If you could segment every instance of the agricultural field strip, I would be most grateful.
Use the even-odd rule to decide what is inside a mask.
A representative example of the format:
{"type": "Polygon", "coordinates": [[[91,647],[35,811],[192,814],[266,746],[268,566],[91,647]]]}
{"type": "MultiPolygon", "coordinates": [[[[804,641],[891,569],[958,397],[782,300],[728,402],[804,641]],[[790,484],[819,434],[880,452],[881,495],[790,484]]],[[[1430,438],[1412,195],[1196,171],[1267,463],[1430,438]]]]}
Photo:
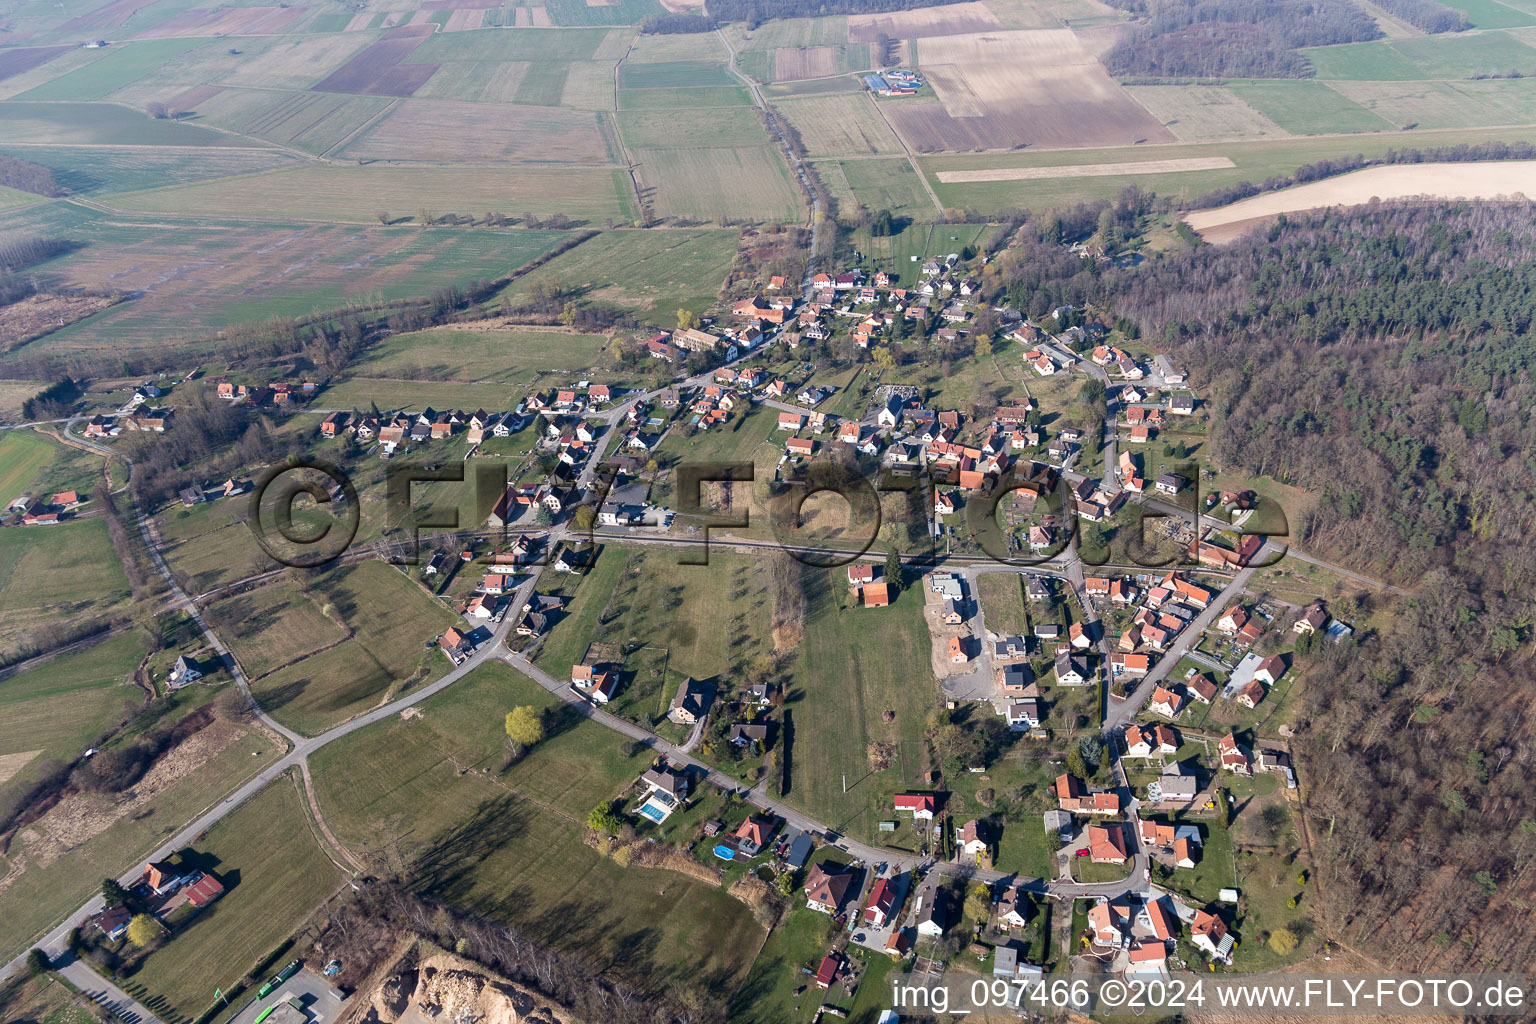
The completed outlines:
{"type": "Polygon", "coordinates": [[[1236,166],[1228,157],[1203,157],[1120,163],[1090,164],[1043,167],[940,171],[935,172],[940,182],[947,183],[1025,180],[1032,180],[1067,177],[1089,177],[1128,174],[1145,174],[1228,169],[1236,166]]]}
{"type": "Polygon", "coordinates": [[[1395,165],[1374,167],[1247,199],[1217,209],[1188,213],[1184,218],[1194,230],[1202,231],[1257,218],[1327,206],[1360,205],[1378,198],[1385,200],[1418,197],[1457,199],[1493,199],[1536,193],[1536,161],[1395,165]]]}

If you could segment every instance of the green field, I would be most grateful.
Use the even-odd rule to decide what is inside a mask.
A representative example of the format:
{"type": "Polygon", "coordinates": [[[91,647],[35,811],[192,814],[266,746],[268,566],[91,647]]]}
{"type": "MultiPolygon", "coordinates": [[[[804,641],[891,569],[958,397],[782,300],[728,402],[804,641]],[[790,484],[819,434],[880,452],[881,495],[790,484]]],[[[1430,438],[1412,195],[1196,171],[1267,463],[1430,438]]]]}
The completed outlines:
{"type": "Polygon", "coordinates": [[[750,558],[721,551],[711,553],[709,566],[679,564],[679,552],[659,550],[648,552],[606,544],[595,567],[576,593],[567,616],[559,621],[540,649],[535,663],[557,679],[568,679],[571,666],[580,662],[590,642],[611,644],[633,652],[620,668],[621,691],[607,710],[650,727],[662,715],[682,676],[714,681],[722,690],[730,687],[753,657],[770,649],[765,627],[770,618],[765,591],[750,558]],[[730,623],[726,628],[700,628],[700,623],[730,623]],[[665,678],[651,670],[665,666],[665,678]]]}
{"type": "Polygon", "coordinates": [[[555,258],[511,284],[506,292],[515,298],[527,294],[536,283],[558,284],[584,297],[629,308],[652,318],[655,323],[675,325],[674,311],[680,306],[700,311],[713,302],[730,269],[740,233],[729,229],[691,229],[687,230],[608,231],[555,258]]]}
{"type": "Polygon", "coordinates": [[[733,24],[725,30],[738,50],[757,50],[826,45],[846,44],[848,37],[848,20],[846,16],[830,16],[817,18],[776,19],[766,21],[750,30],[739,24],[733,24]]]}
{"type": "Polygon", "coordinates": [[[63,617],[78,623],[126,610],[130,590],[108,535],[105,521],[100,518],[0,531],[0,627],[0,650],[11,651],[27,640],[47,648],[55,624],[63,617]]]}
{"type": "Polygon", "coordinates": [[[76,194],[97,195],[190,183],[287,167],[295,163],[296,157],[275,150],[239,149],[191,150],[184,148],[114,147],[89,146],[75,147],[20,146],[7,148],[0,144],[0,153],[49,167],[60,185],[76,194]]]}
{"type": "Polygon", "coordinates": [[[201,44],[201,39],[160,39],[136,41],[117,45],[102,58],[19,95],[17,99],[35,101],[92,101],[104,99],[111,93],[151,73],[167,61],[201,44]]]}
{"type": "Polygon", "coordinates": [[[112,813],[113,800],[102,796],[76,797],[70,809],[83,829],[46,818],[14,839],[7,853],[13,866],[25,859],[25,867],[0,894],[0,917],[8,925],[0,934],[0,956],[12,957],[99,890],[102,878],[129,870],[144,855],[281,754],[269,739],[233,725],[215,724],[208,732],[207,757],[195,771],[156,783],[148,777],[121,810],[112,813]]]}
{"type": "Polygon", "coordinates": [[[224,599],[208,609],[212,619],[222,627],[221,632],[246,676],[255,679],[343,638],[345,634],[339,626],[323,614],[320,605],[281,581],[224,599]]]}
{"type": "Polygon", "coordinates": [[[716,108],[705,110],[632,109],[618,112],[618,121],[625,143],[632,148],[663,148],[685,140],[690,148],[709,148],[762,145],[770,141],[754,110],[746,108],[716,108]]]}
{"type": "Polygon", "coordinates": [[[0,437],[0,505],[7,505],[25,493],[40,499],[64,490],[77,490],[87,497],[100,480],[101,458],[56,442],[30,429],[6,430],[0,437]]]}
{"type": "Polygon", "coordinates": [[[523,927],[534,938],[578,949],[612,975],[651,990],[688,980],[730,993],[744,976],[763,936],[745,908],[714,887],[668,871],[619,868],[583,844],[585,814],[597,802],[610,799],[650,763],[649,755],[631,756],[628,742],[598,725],[569,717],[562,703],[503,663],[483,665],[447,691],[421,703],[422,717],[373,725],[320,750],[311,760],[317,792],[329,826],[354,851],[397,851],[411,883],[450,902],[523,927]],[[500,772],[505,712],[524,704],[544,709],[550,720],[549,737],[508,771],[500,772]]]}
{"type": "MultiPolygon", "coordinates": [[[[499,228],[480,230],[400,227],[280,224],[213,219],[176,223],[145,213],[112,215],[66,203],[55,203],[0,215],[0,229],[68,238],[83,245],[37,268],[67,285],[90,289],[143,289],[143,293],[94,317],[55,331],[39,344],[51,348],[99,345],[164,344],[237,323],[330,311],[355,303],[426,296],[437,288],[505,274],[570,237],[568,233],[499,228]]],[[[180,189],[168,188],[112,200],[150,206],[179,207],[180,189]]],[[[251,179],[186,186],[190,190],[233,186],[251,179]]]]}
{"type": "Polygon", "coordinates": [[[124,634],[107,639],[77,653],[63,654],[35,668],[0,681],[0,766],[0,789],[15,781],[34,779],[39,762],[51,758],[70,763],[145,698],[143,692],[126,684],[144,654],[135,636],[124,634]]]}
{"type": "Polygon", "coordinates": [[[381,410],[404,409],[419,410],[423,407],[477,409],[508,411],[526,395],[522,389],[495,383],[479,383],[471,384],[392,378],[348,377],[334,384],[325,391],[323,398],[326,408],[366,409],[375,402],[381,410]]]}
{"type": "Polygon", "coordinates": [[[1509,28],[1536,25],[1536,16],[1529,11],[1525,10],[1493,0],[1443,0],[1446,5],[1466,13],[1472,27],[1483,29],[1509,28]]]}
{"type": "MultiPolygon", "coordinates": [[[[333,616],[349,628],[349,639],[270,675],[252,681],[252,693],[273,716],[298,731],[315,734],[383,701],[387,696],[445,674],[450,665],[441,651],[424,649],[424,641],[434,640],[457,619],[399,570],[382,562],[366,561],[338,568],[314,580],[312,601],[328,605],[333,616]]],[[[293,651],[298,646],[281,631],[261,650],[269,662],[293,651]]],[[[310,642],[323,640],[329,632],[304,613],[310,642]]]]}
{"type": "Polygon", "coordinates": [[[516,328],[485,330],[465,330],[441,328],[392,336],[352,366],[359,375],[404,378],[420,376],[439,381],[453,380],[526,384],[550,371],[577,371],[593,366],[607,343],[607,336],[563,331],[516,328]]]}
{"type": "Polygon", "coordinates": [[[792,787],[786,799],[837,829],[855,837],[877,840],[876,822],[889,816],[891,795],[919,783],[923,762],[923,730],[940,694],[930,666],[930,637],[922,616],[923,598],[915,579],[887,609],[841,608],[846,582],[843,568],[805,571],[807,601],[805,635],[792,666],[786,706],[793,716],[792,787]],[[869,742],[893,742],[900,753],[893,767],[872,775],[865,755],[869,742]],[[895,714],[892,723],[883,721],[887,709],[895,714]]]}
{"type": "Polygon", "coordinates": [[[199,118],[207,123],[315,155],[321,154],[334,147],[377,118],[396,101],[386,97],[352,96],[315,92],[284,92],[248,89],[226,89],[199,105],[199,118]]]}
{"type": "Polygon", "coordinates": [[[1278,82],[1233,83],[1229,88],[1231,92],[1274,122],[1293,134],[1318,134],[1391,130],[1394,125],[1320,82],[1312,81],[1278,82]]]}
{"type": "Polygon", "coordinates": [[[618,0],[606,5],[591,5],[582,0],[546,0],[546,8],[552,20],[559,25],[634,25],[648,18],[665,14],[665,9],[655,0],[618,0]]]}
{"type": "Polygon", "coordinates": [[[10,101],[0,103],[0,121],[5,124],[4,144],[30,143],[35,144],[72,145],[76,144],[199,147],[241,147],[251,144],[246,140],[186,123],[168,120],[156,120],[118,105],[105,103],[25,103],[10,101]]]}
{"type": "Polygon", "coordinates": [[[922,183],[906,158],[855,160],[827,160],[815,162],[824,183],[839,200],[841,214],[852,215],[860,206],[874,212],[886,208],[899,217],[921,219],[932,216],[938,212],[922,187],[922,183]]]}
{"type": "Polygon", "coordinates": [[[1536,123],[1536,79],[1470,81],[1468,82],[1335,82],[1333,87],[1366,109],[1391,123],[1432,130],[1487,125],[1536,123]]]}
{"type": "Polygon", "coordinates": [[[651,215],[660,219],[672,218],[685,223],[762,221],[799,222],[805,218],[802,200],[777,149],[766,146],[701,149],[690,148],[637,150],[632,154],[651,215]]]}
{"type": "Polygon", "coordinates": [[[396,218],[412,217],[425,205],[437,214],[452,213],[481,217],[489,210],[515,217],[527,211],[543,217],[556,212],[589,224],[629,216],[632,201],[622,171],[590,166],[528,165],[395,166],[371,165],[315,165],[201,184],[133,193],[113,198],[114,208],[232,219],[256,217],[280,222],[296,220],[332,223],[377,224],[381,209],[396,218]]]}
{"type": "Polygon", "coordinates": [[[618,95],[618,109],[623,110],[654,108],[688,108],[746,106],[752,105],[750,95],[744,86],[734,85],[723,85],[688,88],[621,89],[618,95]]]}
{"type": "Polygon", "coordinates": [[[721,62],[690,60],[633,64],[627,63],[621,66],[619,74],[619,88],[626,89],[688,88],[695,87],[726,86],[735,84],[736,80],[721,62]]]}
{"type": "Polygon", "coordinates": [[[181,859],[218,876],[227,888],[223,898],[191,919],[176,936],[149,956],[125,987],[163,1017],[192,1019],[214,1003],[213,989],[229,989],[305,921],[340,885],[344,876],[318,845],[294,782],[284,778],[272,783],[212,829],[181,859]]]}
{"type": "Polygon", "coordinates": [[[1299,52],[1311,61],[1319,79],[1359,81],[1392,81],[1442,79],[1465,79],[1482,74],[1501,74],[1513,70],[1529,74],[1536,70],[1536,50],[1503,31],[1468,35],[1425,37],[1304,49],[1299,52]]]}
{"type": "Polygon", "coordinates": [[[1381,132],[1365,136],[1354,135],[1276,140],[1148,147],[1137,149],[1136,160],[1226,157],[1234,162],[1234,168],[1193,172],[1055,178],[1021,181],[942,183],[935,172],[946,170],[1057,166],[1117,162],[1128,160],[1127,149],[1074,150],[1021,154],[922,157],[919,162],[945,207],[994,211],[1016,206],[1040,211],[1098,199],[1111,199],[1129,183],[1175,199],[1194,198],[1214,189],[1246,181],[1258,183],[1274,175],[1290,175],[1299,166],[1327,158],[1357,155],[1378,156],[1394,148],[1451,146],[1489,141],[1536,141],[1536,129],[1507,128],[1446,131],[1381,132]]]}

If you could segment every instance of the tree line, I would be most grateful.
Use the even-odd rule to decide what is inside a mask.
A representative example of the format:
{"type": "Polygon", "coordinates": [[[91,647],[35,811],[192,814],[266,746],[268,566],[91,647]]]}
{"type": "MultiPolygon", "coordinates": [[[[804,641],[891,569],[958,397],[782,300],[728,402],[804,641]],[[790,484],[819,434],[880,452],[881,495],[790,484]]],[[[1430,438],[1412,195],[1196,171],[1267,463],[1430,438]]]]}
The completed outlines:
{"type": "Polygon", "coordinates": [[[1112,0],[1113,5],[1134,15],[1141,24],[1107,53],[1103,61],[1112,75],[1163,78],[1301,78],[1311,75],[1311,64],[1294,50],[1300,47],[1356,42],[1379,38],[1382,34],[1373,19],[1350,0],[1112,0]]]}

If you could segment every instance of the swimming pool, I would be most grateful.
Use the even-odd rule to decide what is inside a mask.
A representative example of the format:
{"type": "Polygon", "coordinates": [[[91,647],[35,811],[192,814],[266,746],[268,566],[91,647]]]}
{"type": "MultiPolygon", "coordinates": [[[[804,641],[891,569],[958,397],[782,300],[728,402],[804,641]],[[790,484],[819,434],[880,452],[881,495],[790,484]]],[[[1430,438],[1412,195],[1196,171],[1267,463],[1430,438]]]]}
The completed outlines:
{"type": "Polygon", "coordinates": [[[646,803],[639,809],[642,814],[656,822],[660,823],[666,816],[664,812],[650,803],[646,803]]]}
{"type": "Polygon", "coordinates": [[[733,860],[737,852],[732,847],[722,844],[716,846],[713,852],[715,856],[723,860],[733,860]]]}

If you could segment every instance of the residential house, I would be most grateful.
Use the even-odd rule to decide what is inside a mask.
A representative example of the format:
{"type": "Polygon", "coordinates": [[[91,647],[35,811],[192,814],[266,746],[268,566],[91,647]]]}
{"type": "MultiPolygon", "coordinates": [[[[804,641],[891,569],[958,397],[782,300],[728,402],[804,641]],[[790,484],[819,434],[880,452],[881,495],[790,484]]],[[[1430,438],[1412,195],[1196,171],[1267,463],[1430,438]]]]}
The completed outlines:
{"type": "Polygon", "coordinates": [[[1177,736],[1171,728],[1161,724],[1142,726],[1132,724],[1126,727],[1123,736],[1127,757],[1145,758],[1171,755],[1177,752],[1178,746],[1177,736]]]}
{"type": "Polygon", "coordinates": [[[962,827],[958,841],[958,850],[962,856],[974,859],[987,853],[989,847],[985,824],[975,819],[966,822],[962,827]]]}
{"type": "Polygon", "coordinates": [[[863,919],[870,926],[876,929],[882,929],[893,920],[899,906],[900,888],[893,878],[883,877],[875,882],[863,911],[863,919]]]}
{"type": "Polygon", "coordinates": [[[1056,655],[1054,666],[1057,683],[1061,685],[1070,686],[1082,685],[1088,682],[1090,672],[1086,660],[1076,655],[1065,652],[1056,655]]]}
{"type": "Polygon", "coordinates": [[[1214,959],[1229,963],[1234,942],[1224,922],[1219,918],[1202,910],[1197,910],[1190,930],[1192,943],[1199,949],[1214,959]]]}
{"type": "Polygon", "coordinates": [[[1009,727],[1012,731],[1019,732],[1031,731],[1040,728],[1043,718],[1038,700],[1032,699],[1010,701],[1006,714],[1009,727]]]}
{"type": "Polygon", "coordinates": [[[898,813],[910,813],[915,820],[932,821],[937,807],[937,794],[932,793],[895,794],[893,802],[894,811],[898,813]]]}
{"type": "Polygon", "coordinates": [[[1119,814],[1121,809],[1121,799],[1116,791],[1090,791],[1081,780],[1069,773],[1064,773],[1055,780],[1054,789],[1061,810],[1084,814],[1119,814]]]}
{"type": "Polygon", "coordinates": [[[767,846],[778,826],[778,820],[769,816],[752,814],[733,833],[738,851],[748,857],[754,857],[767,846]]]}
{"type": "Polygon", "coordinates": [[[999,926],[1011,930],[1022,929],[1027,924],[1031,905],[1027,893],[1017,885],[1009,887],[1003,891],[996,905],[996,921],[999,926]]]}
{"type": "Polygon", "coordinates": [[[1090,825],[1087,830],[1087,837],[1090,860],[1096,864],[1124,864],[1129,856],[1123,827],[1118,821],[1099,825],[1090,825]]]}
{"type": "Polygon", "coordinates": [[[1220,769],[1240,775],[1247,776],[1252,774],[1251,761],[1249,755],[1238,743],[1234,735],[1229,733],[1218,742],[1218,761],[1220,769]]]}
{"type": "Polygon", "coordinates": [[[1148,712],[1172,719],[1176,719],[1182,707],[1182,700],[1178,694],[1173,691],[1159,685],[1154,691],[1152,698],[1148,706],[1148,712]]]}
{"type": "Polygon", "coordinates": [[[849,871],[829,871],[825,865],[817,864],[810,868],[804,887],[807,908],[829,915],[837,915],[847,897],[855,876],[849,871]]]}
{"type": "Polygon", "coordinates": [[[705,716],[713,696],[713,689],[707,685],[687,676],[679,685],[668,712],[668,718],[677,725],[693,725],[705,716]]]}
{"type": "Polygon", "coordinates": [[[172,689],[178,689],[203,678],[204,674],[202,667],[198,661],[186,655],[181,655],[177,659],[167,677],[168,686],[172,689]]]}
{"type": "Polygon", "coordinates": [[[1184,685],[1186,693],[1191,700],[1208,705],[1213,701],[1219,691],[1219,685],[1208,676],[1202,673],[1198,673],[1187,680],[1184,685]]]}
{"type": "Polygon", "coordinates": [[[1237,694],[1235,699],[1238,704],[1250,709],[1255,708],[1264,698],[1266,694],[1264,684],[1257,679],[1251,679],[1237,694]]]}

